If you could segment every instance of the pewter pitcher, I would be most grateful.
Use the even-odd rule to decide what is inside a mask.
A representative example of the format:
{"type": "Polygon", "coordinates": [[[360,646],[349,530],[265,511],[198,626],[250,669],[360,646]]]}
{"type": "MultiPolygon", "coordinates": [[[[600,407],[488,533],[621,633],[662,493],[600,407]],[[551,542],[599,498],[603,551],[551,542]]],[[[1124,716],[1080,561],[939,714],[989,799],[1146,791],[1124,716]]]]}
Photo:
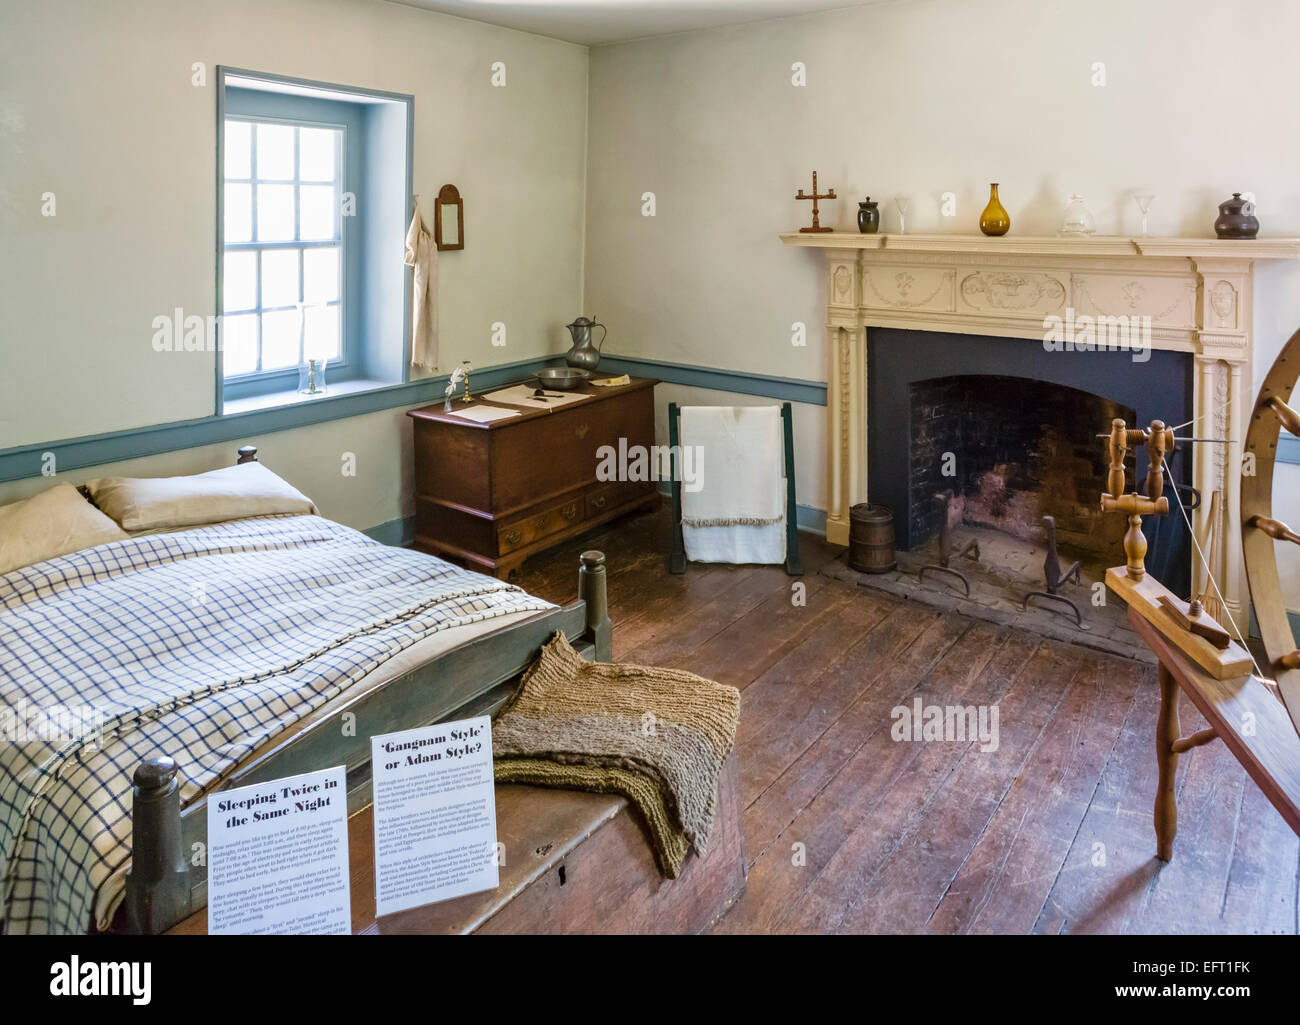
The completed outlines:
{"type": "Polygon", "coordinates": [[[600,347],[605,339],[607,331],[605,326],[580,315],[573,323],[566,325],[573,339],[573,345],[566,355],[566,363],[572,367],[595,371],[600,359],[600,347]],[[592,342],[592,329],[597,327],[601,328],[602,336],[598,343],[592,342]]]}

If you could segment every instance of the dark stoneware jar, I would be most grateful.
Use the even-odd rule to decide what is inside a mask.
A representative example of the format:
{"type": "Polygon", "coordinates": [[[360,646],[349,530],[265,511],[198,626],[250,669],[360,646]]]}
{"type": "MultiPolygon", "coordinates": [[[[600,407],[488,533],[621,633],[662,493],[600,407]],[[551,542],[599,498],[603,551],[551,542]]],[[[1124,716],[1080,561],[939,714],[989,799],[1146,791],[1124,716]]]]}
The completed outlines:
{"type": "Polygon", "coordinates": [[[1232,197],[1219,205],[1219,216],[1214,225],[1217,237],[1223,239],[1253,239],[1257,237],[1260,225],[1259,221],[1255,214],[1255,207],[1252,202],[1242,197],[1241,193],[1234,193],[1232,197]]]}
{"type": "Polygon", "coordinates": [[[857,215],[858,228],[861,233],[877,233],[880,222],[880,216],[877,202],[868,197],[863,201],[859,202],[859,209],[857,215]]]}

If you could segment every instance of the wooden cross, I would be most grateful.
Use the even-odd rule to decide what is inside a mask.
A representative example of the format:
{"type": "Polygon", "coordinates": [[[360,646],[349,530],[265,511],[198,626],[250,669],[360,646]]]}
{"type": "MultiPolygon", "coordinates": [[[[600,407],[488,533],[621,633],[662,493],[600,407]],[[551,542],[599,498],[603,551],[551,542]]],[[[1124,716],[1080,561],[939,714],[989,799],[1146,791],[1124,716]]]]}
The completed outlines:
{"type": "Polygon", "coordinates": [[[812,176],[812,193],[807,195],[801,187],[795,198],[799,200],[811,200],[813,214],[811,227],[799,228],[800,233],[821,233],[832,232],[833,228],[820,226],[818,202],[821,199],[837,199],[834,189],[829,189],[827,193],[819,194],[817,190],[817,173],[814,169],[812,176]]]}

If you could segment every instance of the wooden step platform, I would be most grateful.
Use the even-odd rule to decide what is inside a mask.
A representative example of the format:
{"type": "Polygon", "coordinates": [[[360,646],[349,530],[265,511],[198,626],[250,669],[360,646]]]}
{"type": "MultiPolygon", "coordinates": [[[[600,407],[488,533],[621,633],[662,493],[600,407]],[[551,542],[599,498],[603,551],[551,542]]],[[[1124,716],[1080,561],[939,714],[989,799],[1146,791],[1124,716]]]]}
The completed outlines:
{"type": "MultiPolygon", "coordinates": [[[[363,934],[434,934],[699,933],[713,923],[742,894],[745,884],[742,820],[735,755],[725,765],[720,785],[718,813],[707,857],[690,856],[680,878],[667,881],[657,870],[644,825],[625,799],[608,795],[516,785],[496,787],[497,830],[507,854],[497,889],[375,919],[372,807],[368,806],[349,817],[349,836],[353,932],[363,934]]],[[[207,928],[206,908],[178,925],[173,934],[204,934],[207,928]]]]}

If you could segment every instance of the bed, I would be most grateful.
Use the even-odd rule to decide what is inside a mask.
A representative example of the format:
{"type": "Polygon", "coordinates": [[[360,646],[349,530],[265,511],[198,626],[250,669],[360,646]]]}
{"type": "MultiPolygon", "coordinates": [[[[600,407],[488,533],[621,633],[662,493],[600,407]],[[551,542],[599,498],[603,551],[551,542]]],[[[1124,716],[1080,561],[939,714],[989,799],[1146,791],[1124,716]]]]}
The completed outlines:
{"type": "MultiPolygon", "coordinates": [[[[579,572],[579,602],[558,608],[513,586],[414,551],[392,548],[310,512],[263,515],[111,541],[0,574],[0,704],[90,711],[88,720],[67,719],[67,730],[0,746],[0,856],[4,871],[5,932],[163,931],[206,904],[206,798],[222,790],[341,764],[347,766],[350,812],[369,803],[369,736],[494,710],[544,641],[560,630],[589,658],[609,659],[612,629],[607,613],[603,554],[584,552],[579,572]]],[[[256,451],[245,448],[239,462],[256,461],[256,451]]]]}

